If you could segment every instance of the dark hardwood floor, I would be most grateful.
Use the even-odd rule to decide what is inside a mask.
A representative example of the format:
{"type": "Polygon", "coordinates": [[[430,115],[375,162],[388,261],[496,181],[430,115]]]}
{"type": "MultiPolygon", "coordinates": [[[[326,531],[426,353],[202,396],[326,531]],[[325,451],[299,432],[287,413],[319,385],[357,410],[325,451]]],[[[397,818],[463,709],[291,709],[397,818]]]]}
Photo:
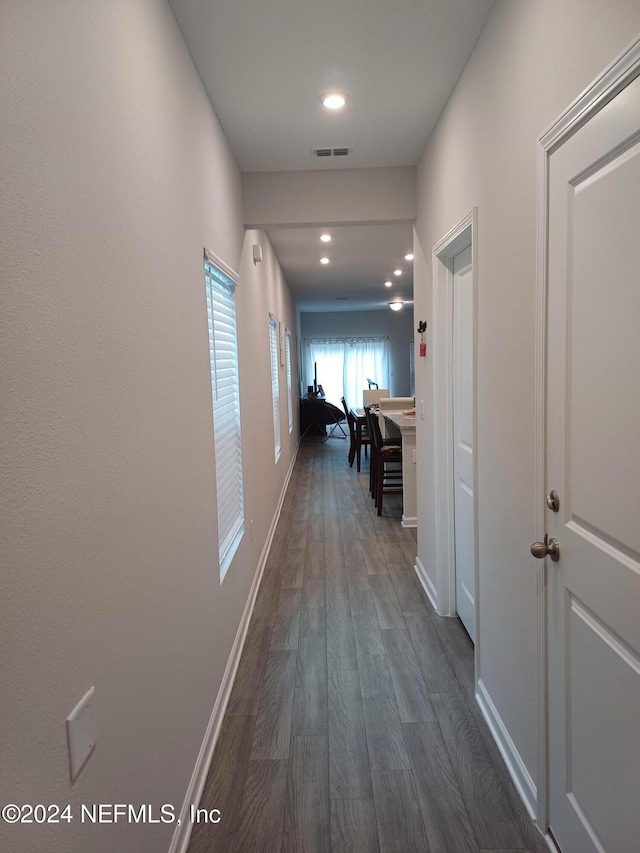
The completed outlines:
{"type": "Polygon", "coordinates": [[[546,853],[547,847],[527,815],[473,697],[473,647],[460,622],[435,615],[413,572],[416,549],[415,532],[401,528],[401,496],[385,496],[385,514],[379,519],[368,492],[368,465],[358,474],[348,466],[346,441],[330,440],[323,444],[302,442],[260,588],[239,668],[199,807],[221,810],[220,824],[194,824],[188,853],[303,851],[471,853],[486,851],[546,853]]]}

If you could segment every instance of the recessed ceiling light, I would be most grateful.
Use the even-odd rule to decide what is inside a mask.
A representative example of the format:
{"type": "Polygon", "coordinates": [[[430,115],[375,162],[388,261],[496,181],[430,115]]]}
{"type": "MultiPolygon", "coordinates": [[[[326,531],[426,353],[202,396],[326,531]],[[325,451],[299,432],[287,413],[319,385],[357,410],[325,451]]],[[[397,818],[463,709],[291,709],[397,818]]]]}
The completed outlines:
{"type": "Polygon", "coordinates": [[[327,109],[336,110],[343,108],[346,102],[346,98],[342,94],[333,92],[335,93],[330,93],[322,97],[322,103],[327,109]]]}
{"type": "Polygon", "coordinates": [[[392,285],[392,281],[388,280],[384,282],[385,287],[391,287],[392,285]]]}
{"type": "Polygon", "coordinates": [[[410,261],[411,261],[415,258],[414,257],[413,253],[409,253],[405,255],[405,260],[410,261]]]}
{"type": "Polygon", "coordinates": [[[323,242],[330,242],[332,238],[330,234],[326,233],[325,233],[320,236],[320,240],[323,242]]]}
{"type": "Polygon", "coordinates": [[[395,276],[399,276],[402,274],[402,270],[401,269],[397,269],[393,271],[395,276]]]}
{"type": "Polygon", "coordinates": [[[329,258],[325,256],[320,259],[320,263],[325,265],[329,263],[330,262],[329,258]]]}
{"type": "Polygon", "coordinates": [[[402,309],[404,304],[401,300],[396,300],[388,303],[391,310],[396,311],[398,311],[402,309]]]}

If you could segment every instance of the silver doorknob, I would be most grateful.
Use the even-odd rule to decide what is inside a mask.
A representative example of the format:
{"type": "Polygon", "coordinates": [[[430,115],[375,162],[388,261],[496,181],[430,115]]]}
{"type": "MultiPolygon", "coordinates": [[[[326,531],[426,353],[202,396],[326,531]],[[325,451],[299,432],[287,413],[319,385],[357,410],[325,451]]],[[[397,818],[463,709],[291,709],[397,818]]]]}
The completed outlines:
{"type": "Polygon", "coordinates": [[[544,542],[534,542],[530,549],[533,556],[538,559],[543,559],[548,555],[552,561],[557,562],[560,556],[560,550],[558,541],[554,538],[548,539],[548,535],[545,535],[544,542]]]}
{"type": "Polygon", "coordinates": [[[558,513],[560,506],[560,501],[558,493],[556,490],[551,490],[547,496],[546,501],[548,508],[554,512],[558,513]]]}

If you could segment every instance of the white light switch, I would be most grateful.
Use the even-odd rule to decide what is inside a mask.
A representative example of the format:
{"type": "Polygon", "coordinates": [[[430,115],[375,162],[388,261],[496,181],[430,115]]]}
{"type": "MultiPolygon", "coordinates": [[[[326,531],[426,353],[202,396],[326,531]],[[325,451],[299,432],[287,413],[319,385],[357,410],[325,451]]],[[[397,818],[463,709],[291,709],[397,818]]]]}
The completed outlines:
{"type": "Polygon", "coordinates": [[[67,718],[66,722],[69,754],[71,779],[73,782],[96,746],[96,725],[95,688],[92,686],[67,718]]]}
{"type": "Polygon", "coordinates": [[[424,400],[420,400],[420,411],[421,419],[424,420],[425,418],[425,402],[424,400]]]}

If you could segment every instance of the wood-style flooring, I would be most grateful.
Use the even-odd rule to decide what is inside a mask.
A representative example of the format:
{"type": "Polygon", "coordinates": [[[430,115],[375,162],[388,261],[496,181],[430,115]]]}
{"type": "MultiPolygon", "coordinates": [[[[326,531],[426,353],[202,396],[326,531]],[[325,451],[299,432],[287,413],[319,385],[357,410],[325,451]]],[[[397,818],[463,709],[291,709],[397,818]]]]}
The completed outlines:
{"type": "Polygon", "coordinates": [[[270,851],[316,853],[426,851],[433,853],[480,853],[486,851],[546,853],[547,847],[527,815],[473,697],[473,647],[459,620],[438,617],[425,597],[413,571],[416,552],[415,532],[401,527],[401,496],[386,496],[384,515],[378,518],[368,491],[368,464],[363,460],[362,474],[348,466],[346,441],[330,440],[325,443],[302,442],[262,580],[239,667],[199,808],[220,809],[219,824],[194,824],[188,853],[266,853],[270,851]]]}

